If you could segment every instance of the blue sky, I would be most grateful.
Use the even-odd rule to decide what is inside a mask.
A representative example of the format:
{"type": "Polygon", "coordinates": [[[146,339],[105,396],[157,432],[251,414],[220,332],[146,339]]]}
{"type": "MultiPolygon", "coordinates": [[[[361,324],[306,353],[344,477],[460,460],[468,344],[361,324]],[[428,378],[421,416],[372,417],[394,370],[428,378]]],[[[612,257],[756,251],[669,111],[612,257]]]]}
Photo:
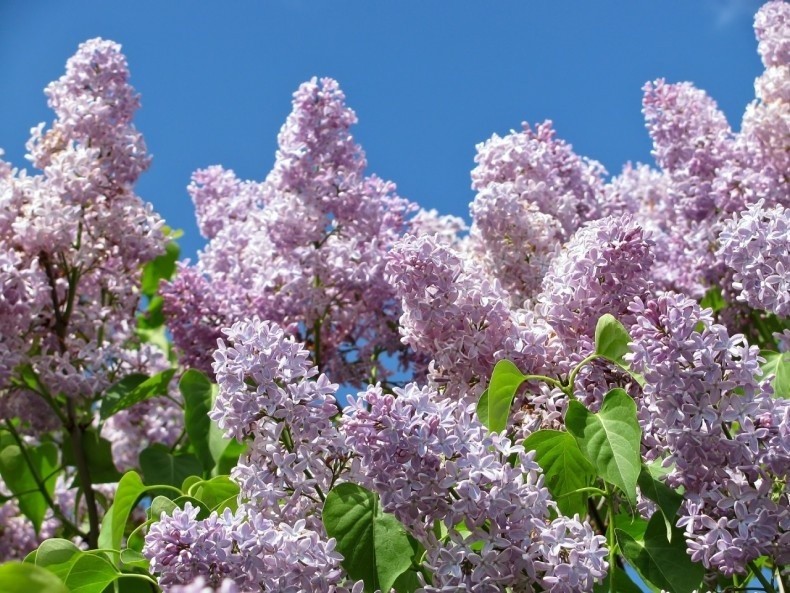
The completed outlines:
{"type": "Polygon", "coordinates": [[[614,174],[626,160],[650,162],[650,146],[641,115],[641,86],[660,76],[672,81],[690,80],[713,95],[736,129],[745,106],[753,97],[753,80],[761,71],[752,28],[752,15],[760,3],[753,0],[572,1],[362,0],[241,0],[229,3],[167,0],[108,1],[104,0],[0,0],[0,144],[13,164],[24,167],[24,143],[33,124],[53,119],[41,90],[62,73],[65,62],[80,42],[97,35],[121,42],[130,64],[133,84],[142,95],[143,107],[136,119],[155,161],[138,186],[138,193],[153,204],[172,226],[184,229],[183,252],[192,258],[201,244],[186,189],[192,170],[219,162],[244,178],[262,180],[272,165],[278,131],[290,109],[291,92],[313,75],[336,77],[360,120],[353,133],[367,152],[371,172],[397,182],[401,194],[425,206],[468,218],[469,176],[477,143],[527,122],[553,119],[559,135],[572,143],[578,153],[600,160],[614,174]]]}

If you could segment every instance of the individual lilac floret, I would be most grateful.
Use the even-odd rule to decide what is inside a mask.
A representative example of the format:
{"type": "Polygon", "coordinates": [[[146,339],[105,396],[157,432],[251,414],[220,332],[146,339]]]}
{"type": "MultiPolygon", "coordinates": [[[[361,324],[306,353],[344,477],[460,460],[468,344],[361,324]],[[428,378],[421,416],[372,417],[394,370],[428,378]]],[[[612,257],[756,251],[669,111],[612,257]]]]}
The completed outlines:
{"type": "Polygon", "coordinates": [[[524,201],[534,203],[540,211],[556,218],[560,223],[567,239],[584,221],[598,218],[605,170],[600,163],[576,155],[569,144],[557,138],[551,121],[546,121],[533,129],[525,122],[521,132],[513,132],[503,137],[496,135],[477,146],[476,167],[472,172],[472,187],[478,192],[493,184],[508,184],[508,191],[524,201]]]}
{"type": "Polygon", "coordinates": [[[235,581],[226,578],[218,588],[210,586],[203,577],[200,577],[188,585],[175,585],[168,588],[164,589],[165,593],[242,593],[235,581]]]}
{"type": "Polygon", "coordinates": [[[733,287],[738,292],[738,300],[745,301],[752,307],[775,313],[780,316],[790,316],[790,210],[778,205],[766,209],[762,200],[728,222],[719,235],[719,247],[717,254],[725,264],[734,270],[733,287]]]}
{"type": "Polygon", "coordinates": [[[537,298],[537,310],[563,339],[572,344],[580,336],[592,337],[598,320],[606,312],[627,323],[627,308],[633,297],[647,295],[650,289],[649,273],[653,260],[651,249],[653,243],[629,216],[609,217],[592,222],[578,231],[552,263],[544,279],[541,293],[537,298]]]}

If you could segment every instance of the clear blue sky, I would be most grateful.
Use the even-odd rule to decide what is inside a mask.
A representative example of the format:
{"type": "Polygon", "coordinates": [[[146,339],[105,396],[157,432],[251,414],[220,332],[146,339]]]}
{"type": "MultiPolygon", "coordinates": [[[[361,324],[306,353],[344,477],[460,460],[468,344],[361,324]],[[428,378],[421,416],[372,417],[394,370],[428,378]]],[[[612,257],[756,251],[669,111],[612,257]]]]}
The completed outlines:
{"type": "Polygon", "coordinates": [[[65,61],[82,41],[98,35],[121,43],[130,63],[133,84],[142,95],[143,107],[136,121],[155,159],[137,189],[175,227],[184,228],[183,252],[192,258],[201,244],[186,187],[192,170],[219,162],[244,178],[262,180],[272,165],[278,131],[290,109],[291,92],[312,75],[336,77],[360,120],[353,133],[367,153],[371,171],[397,182],[401,194],[425,206],[468,218],[470,174],[476,143],[529,122],[552,118],[559,133],[580,153],[600,160],[614,174],[626,160],[650,162],[650,146],[641,115],[641,86],[660,76],[672,81],[690,80],[711,94],[737,129],[744,106],[753,98],[753,80],[761,71],[751,24],[759,0],[568,1],[508,0],[495,1],[439,0],[242,0],[233,2],[160,0],[109,1],[105,0],[0,0],[0,144],[13,164],[24,167],[24,143],[33,124],[53,119],[41,90],[62,73],[65,61]]]}

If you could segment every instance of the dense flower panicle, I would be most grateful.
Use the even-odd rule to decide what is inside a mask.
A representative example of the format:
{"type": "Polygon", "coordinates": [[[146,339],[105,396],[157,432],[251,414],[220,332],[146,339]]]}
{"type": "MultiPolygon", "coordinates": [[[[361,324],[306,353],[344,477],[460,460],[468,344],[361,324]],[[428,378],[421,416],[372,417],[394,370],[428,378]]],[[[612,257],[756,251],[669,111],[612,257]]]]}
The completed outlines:
{"type": "Polygon", "coordinates": [[[249,182],[243,182],[237,178],[233,171],[225,169],[218,165],[194,171],[188,190],[195,206],[196,216],[201,234],[207,239],[213,239],[219,230],[228,223],[245,220],[250,211],[261,208],[265,197],[266,185],[249,182]]]}
{"type": "Polygon", "coordinates": [[[522,447],[497,434],[492,434],[455,402],[439,395],[435,390],[410,384],[404,389],[395,389],[395,395],[384,394],[380,387],[372,387],[351,401],[342,422],[348,445],[361,457],[360,478],[380,495],[384,510],[394,513],[427,547],[427,563],[433,574],[432,584],[423,589],[427,592],[456,590],[479,591],[502,591],[509,587],[525,590],[536,583],[550,591],[587,591],[606,575],[604,537],[594,535],[589,526],[565,517],[549,522],[549,509],[553,507],[536,462],[522,447]],[[448,528],[448,542],[437,542],[431,527],[439,521],[448,528]],[[514,467],[507,460],[514,455],[518,459],[514,467]],[[458,529],[463,524],[468,531],[458,529]]]}
{"type": "Polygon", "coordinates": [[[758,51],[766,68],[790,64],[790,8],[783,0],[773,0],[764,4],[758,11],[755,17],[754,27],[758,42],[758,51]]]}
{"type": "Polygon", "coordinates": [[[628,216],[599,219],[592,222],[578,231],[553,261],[543,281],[542,291],[537,298],[537,311],[552,327],[556,333],[570,344],[581,336],[592,337],[598,320],[604,313],[609,313],[628,322],[628,305],[634,297],[648,295],[650,290],[649,271],[654,259],[651,250],[653,243],[640,226],[628,216]]]}
{"type": "MultiPolygon", "coordinates": [[[[275,166],[264,183],[238,181],[230,172],[216,166],[196,173],[189,189],[196,204],[201,231],[210,241],[195,267],[200,277],[165,290],[166,307],[176,326],[192,327],[198,324],[201,338],[217,334],[222,327],[244,318],[258,317],[274,320],[300,340],[315,344],[316,363],[340,382],[361,385],[373,374],[384,378],[393,372],[378,359],[385,354],[406,360],[409,351],[400,341],[396,327],[400,311],[389,284],[384,279],[385,254],[408,227],[416,206],[397,195],[394,183],[366,175],[364,154],[349,132],[356,119],[336,81],[316,78],[302,85],[294,96],[293,109],[280,132],[275,166]],[[207,285],[221,297],[223,315],[190,315],[190,284],[207,285]]],[[[199,357],[206,345],[202,339],[197,347],[179,330],[174,340],[188,361],[199,357]]],[[[452,229],[454,223],[447,219],[440,223],[452,229]]],[[[209,298],[195,293],[199,301],[209,298]]]]}
{"type": "Polygon", "coordinates": [[[729,221],[719,235],[719,247],[717,254],[725,264],[734,270],[733,287],[739,291],[738,299],[747,302],[753,308],[772,312],[782,316],[790,316],[790,210],[778,205],[767,209],[762,200],[729,221]]]}
{"type": "Polygon", "coordinates": [[[630,308],[637,318],[631,329],[630,365],[645,378],[639,413],[647,459],[659,458],[674,466],[665,479],[671,487],[684,487],[684,500],[679,525],[686,528],[689,552],[693,559],[728,574],[745,572],[746,563],[763,554],[785,558],[789,552],[790,502],[786,491],[775,501],[772,493],[774,482],[785,480],[790,463],[786,424],[787,402],[772,397],[766,383],[761,383],[757,348],[748,346],[741,335],[730,336],[724,326],[714,324],[709,310],[701,310],[696,302],[681,295],[668,293],[646,302],[636,299],[630,308]]]}
{"type": "Polygon", "coordinates": [[[494,136],[487,141],[478,145],[475,160],[477,166],[472,172],[472,188],[478,192],[493,184],[509,184],[509,190],[523,200],[534,203],[540,211],[556,218],[560,223],[567,239],[584,221],[598,218],[605,170],[600,163],[576,155],[569,144],[557,138],[551,122],[547,121],[532,128],[525,122],[521,133],[513,131],[504,137],[494,136]]]}
{"type": "MultiPolygon", "coordinates": [[[[316,497],[316,491],[327,492],[343,470],[348,459],[346,447],[332,420],[338,411],[334,395],[338,386],[329,382],[325,375],[320,375],[309,360],[309,352],[274,323],[255,321],[238,322],[225,331],[229,345],[221,341],[215,355],[215,370],[219,391],[211,417],[228,436],[240,439],[251,436],[248,453],[241,459],[231,474],[241,487],[243,495],[262,517],[291,523],[317,511],[320,501],[316,497]]],[[[315,528],[313,516],[308,527],[315,528]]]]}
{"type": "Polygon", "coordinates": [[[440,215],[436,209],[427,210],[420,208],[408,222],[408,233],[417,236],[427,235],[436,236],[437,240],[452,247],[458,247],[461,240],[461,234],[468,230],[468,226],[462,218],[451,215],[440,215]]]}
{"type": "MultiPolygon", "coordinates": [[[[13,560],[23,560],[25,556],[37,547],[42,540],[36,533],[32,524],[21,512],[16,501],[11,500],[0,505],[0,562],[7,562],[13,560]]],[[[4,490],[2,481],[0,481],[0,491],[4,490]]]]}
{"type": "Polygon", "coordinates": [[[489,376],[497,359],[496,354],[514,334],[511,312],[507,304],[507,296],[496,283],[483,278],[478,270],[466,268],[459,253],[430,236],[415,237],[407,235],[390,251],[386,268],[387,277],[401,300],[403,311],[400,321],[402,340],[416,351],[432,356],[439,373],[466,384],[489,376]]]}
{"type": "Polygon", "coordinates": [[[470,245],[473,253],[479,258],[481,267],[499,282],[508,293],[511,306],[515,308],[525,306],[525,302],[539,292],[542,280],[551,262],[559,252],[565,234],[558,220],[551,215],[543,213],[535,203],[525,200],[512,190],[511,183],[492,184],[481,189],[470,206],[473,222],[470,237],[470,245]]]}
{"type": "Polygon", "coordinates": [[[203,577],[199,577],[190,584],[182,585],[175,585],[166,589],[167,593],[240,593],[238,586],[232,579],[225,579],[218,588],[212,587],[203,577]]]}

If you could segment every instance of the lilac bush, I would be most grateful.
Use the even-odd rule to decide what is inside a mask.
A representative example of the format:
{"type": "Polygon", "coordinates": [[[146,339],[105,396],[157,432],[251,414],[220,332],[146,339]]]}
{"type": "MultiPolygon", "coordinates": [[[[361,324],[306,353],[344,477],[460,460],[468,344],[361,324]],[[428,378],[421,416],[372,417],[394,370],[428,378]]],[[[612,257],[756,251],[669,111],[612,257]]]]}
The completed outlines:
{"type": "Polygon", "coordinates": [[[790,98],[790,4],[771,0],[755,16],[758,50],[765,67],[738,131],[731,128],[712,97],[687,82],[650,81],[644,87],[643,109],[656,163],[627,163],[618,176],[573,151],[547,120],[478,144],[472,179],[471,225],[399,197],[394,184],[369,173],[364,152],[350,133],[357,120],[336,80],[315,78],[299,86],[280,134],[273,168],[262,180],[243,180],[219,164],[197,170],[188,186],[205,246],[195,262],[178,262],[177,236],[133,190],[151,160],[132,120],[139,105],[120,46],[100,38],[85,42],[67,63],[65,75],[45,90],[56,120],[34,128],[27,152],[36,174],[0,161],[0,556],[0,588],[94,593],[150,590],[174,593],[320,592],[629,592],[641,585],[674,593],[754,589],[786,591],[790,558],[790,250],[788,132],[790,98]]]}

